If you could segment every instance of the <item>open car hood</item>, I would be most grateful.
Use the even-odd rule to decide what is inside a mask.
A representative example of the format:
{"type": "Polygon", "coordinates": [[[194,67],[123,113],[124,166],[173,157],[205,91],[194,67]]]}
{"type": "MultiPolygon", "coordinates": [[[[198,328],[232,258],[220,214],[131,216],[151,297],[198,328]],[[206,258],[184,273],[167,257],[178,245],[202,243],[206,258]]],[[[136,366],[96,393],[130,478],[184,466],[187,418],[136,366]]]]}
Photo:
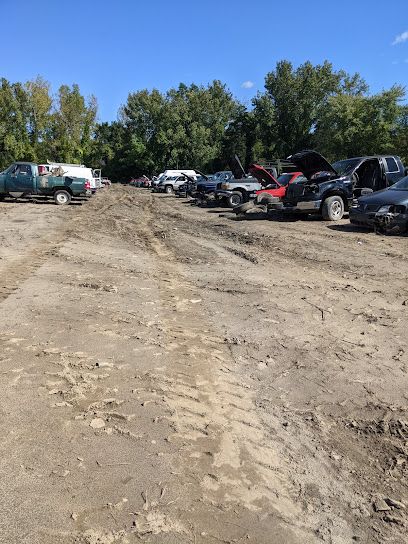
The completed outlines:
{"type": "Polygon", "coordinates": [[[328,172],[340,178],[340,176],[329,162],[321,155],[318,152],[310,150],[305,150],[288,157],[288,161],[289,160],[298,167],[300,171],[301,171],[309,181],[313,175],[319,172],[328,172]]]}
{"type": "Polygon", "coordinates": [[[183,171],[182,175],[186,178],[187,178],[188,181],[194,183],[196,182],[196,180],[185,173],[183,171]]]}
{"type": "Polygon", "coordinates": [[[273,175],[261,166],[256,164],[252,164],[249,168],[249,173],[253,176],[263,185],[278,184],[276,185],[280,186],[279,182],[275,179],[273,175]]]}
{"type": "Polygon", "coordinates": [[[207,181],[208,181],[208,176],[207,176],[203,173],[196,169],[195,171],[207,181]]]}
{"type": "Polygon", "coordinates": [[[237,155],[234,156],[234,157],[229,160],[229,165],[235,179],[241,179],[246,177],[246,174],[244,169],[237,155]]]}

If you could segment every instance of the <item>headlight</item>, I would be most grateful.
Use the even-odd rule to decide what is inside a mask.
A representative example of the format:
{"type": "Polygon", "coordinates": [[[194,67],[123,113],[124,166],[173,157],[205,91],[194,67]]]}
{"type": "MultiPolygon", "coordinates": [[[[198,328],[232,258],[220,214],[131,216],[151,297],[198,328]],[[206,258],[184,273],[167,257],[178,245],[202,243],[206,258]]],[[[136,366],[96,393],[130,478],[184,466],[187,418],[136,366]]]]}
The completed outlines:
{"type": "Polygon", "coordinates": [[[381,206],[377,212],[378,213],[385,213],[389,212],[390,208],[390,205],[384,205],[386,206],[381,206]]]}

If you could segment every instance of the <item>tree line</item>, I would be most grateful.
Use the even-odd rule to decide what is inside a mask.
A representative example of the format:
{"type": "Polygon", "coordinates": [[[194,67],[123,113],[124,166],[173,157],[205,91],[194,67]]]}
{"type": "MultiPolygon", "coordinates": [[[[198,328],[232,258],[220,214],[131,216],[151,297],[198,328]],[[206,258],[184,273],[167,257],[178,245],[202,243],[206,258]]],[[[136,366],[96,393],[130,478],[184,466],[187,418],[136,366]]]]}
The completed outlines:
{"type": "Polygon", "coordinates": [[[349,74],[342,70],[336,71],[328,60],[319,66],[307,62],[297,67],[285,60],[277,63],[275,69],[266,75],[264,90],[256,95],[249,106],[242,104],[221,81],[214,81],[208,85],[180,85],[165,92],[155,90],[142,90],[130,93],[125,104],[119,110],[117,120],[110,123],[97,121],[97,98],[82,96],[78,85],[62,85],[53,96],[49,83],[40,77],[25,83],[11,83],[3,78],[0,83],[0,168],[15,160],[78,162],[103,169],[103,174],[116,181],[143,174],[153,175],[167,168],[194,168],[208,172],[226,168],[230,157],[236,153],[246,165],[257,160],[288,157],[291,153],[307,148],[316,149],[330,160],[370,154],[398,154],[408,163],[408,107],[405,103],[405,88],[398,85],[371,95],[367,84],[359,74],[349,74]]]}

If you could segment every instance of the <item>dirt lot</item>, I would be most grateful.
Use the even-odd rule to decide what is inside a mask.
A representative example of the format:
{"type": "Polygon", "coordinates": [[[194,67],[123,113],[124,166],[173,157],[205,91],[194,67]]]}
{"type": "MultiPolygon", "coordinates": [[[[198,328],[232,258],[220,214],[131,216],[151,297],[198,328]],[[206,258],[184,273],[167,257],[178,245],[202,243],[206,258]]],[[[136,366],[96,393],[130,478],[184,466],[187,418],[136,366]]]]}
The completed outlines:
{"type": "Polygon", "coordinates": [[[5,202],[0,206],[0,379],[0,471],[2,487],[0,498],[0,542],[10,544],[226,543],[288,544],[405,543],[408,524],[408,456],[407,237],[383,237],[353,229],[346,222],[331,224],[320,221],[235,220],[229,212],[194,207],[183,200],[130,188],[114,187],[84,204],[65,207],[39,203],[5,202]]]}

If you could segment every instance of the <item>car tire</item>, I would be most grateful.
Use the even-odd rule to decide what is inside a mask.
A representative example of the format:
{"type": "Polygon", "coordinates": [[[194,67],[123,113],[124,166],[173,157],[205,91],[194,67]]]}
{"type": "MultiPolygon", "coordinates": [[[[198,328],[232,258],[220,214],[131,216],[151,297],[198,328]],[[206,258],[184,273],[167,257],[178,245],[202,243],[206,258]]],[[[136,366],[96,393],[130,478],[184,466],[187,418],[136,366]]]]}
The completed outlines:
{"type": "Polygon", "coordinates": [[[321,213],[324,220],[329,221],[338,221],[343,217],[345,209],[343,199],[339,196],[332,196],[325,199],[323,203],[321,213]]]}
{"type": "Polygon", "coordinates": [[[70,193],[68,191],[64,190],[56,190],[53,196],[55,204],[60,205],[66,205],[70,203],[72,198],[70,193]]]}
{"type": "Polygon", "coordinates": [[[165,193],[168,194],[173,194],[173,187],[170,185],[166,185],[165,188],[165,193]]]}
{"type": "Polygon", "coordinates": [[[243,202],[244,196],[243,198],[243,194],[237,191],[233,191],[227,198],[227,202],[229,207],[231,208],[235,208],[236,206],[240,206],[243,202]]]}
{"type": "Polygon", "coordinates": [[[249,210],[255,207],[255,205],[253,201],[250,201],[234,207],[233,209],[236,214],[245,213],[249,210]]]}

